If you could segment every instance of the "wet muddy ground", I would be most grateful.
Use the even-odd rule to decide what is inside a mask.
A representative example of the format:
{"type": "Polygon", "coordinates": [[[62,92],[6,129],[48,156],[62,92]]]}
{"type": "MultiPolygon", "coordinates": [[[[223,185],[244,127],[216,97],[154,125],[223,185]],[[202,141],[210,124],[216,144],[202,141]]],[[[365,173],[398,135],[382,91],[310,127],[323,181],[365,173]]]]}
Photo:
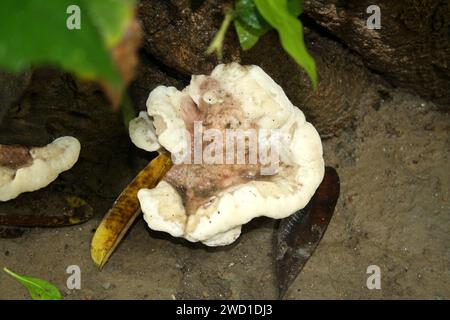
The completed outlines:
{"type": "MultiPolygon", "coordinates": [[[[450,115],[439,111],[433,105],[402,91],[387,90],[381,104],[363,111],[357,126],[323,142],[326,164],[336,167],[341,179],[341,194],[335,214],[321,243],[287,294],[287,299],[376,299],[380,298],[391,299],[450,299],[450,115]],[[381,268],[381,290],[370,290],[366,287],[367,269],[372,264],[381,268]]],[[[256,219],[246,226],[240,239],[233,245],[223,248],[212,249],[170,238],[163,234],[150,231],[140,218],[101,272],[96,269],[90,259],[89,248],[90,240],[102,214],[98,213],[94,219],[82,225],[56,229],[34,229],[18,239],[0,239],[0,264],[20,273],[47,279],[61,288],[66,299],[177,299],[200,298],[241,299],[276,299],[272,250],[273,221],[266,219],[256,219]],[[81,290],[67,290],[66,285],[66,267],[77,264],[81,269],[81,290]]],[[[0,299],[27,299],[28,295],[23,287],[4,273],[0,273],[0,299]]],[[[103,197],[101,207],[108,207],[115,198],[103,197]]]]}

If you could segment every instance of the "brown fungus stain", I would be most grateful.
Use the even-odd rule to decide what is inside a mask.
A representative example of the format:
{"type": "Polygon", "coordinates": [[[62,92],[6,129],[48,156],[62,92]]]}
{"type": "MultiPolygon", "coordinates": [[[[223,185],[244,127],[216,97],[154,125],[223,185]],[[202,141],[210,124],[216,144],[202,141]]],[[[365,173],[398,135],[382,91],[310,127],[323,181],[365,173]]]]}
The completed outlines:
{"type": "MultiPolygon", "coordinates": [[[[227,129],[257,129],[256,125],[249,122],[239,102],[230,93],[223,90],[218,81],[206,75],[205,80],[200,85],[200,99],[198,106],[188,95],[183,99],[181,105],[182,116],[190,136],[191,155],[190,162],[185,164],[175,164],[163,179],[173,186],[181,196],[188,215],[194,214],[199,207],[209,205],[212,197],[222,190],[254,180],[266,180],[266,177],[260,175],[259,159],[256,164],[249,164],[249,152],[247,142],[245,152],[245,164],[236,164],[236,158],[231,165],[225,163],[227,129]],[[222,154],[223,164],[194,164],[194,148],[196,144],[194,140],[194,128],[195,122],[201,122],[203,131],[211,129],[219,130],[223,138],[223,145],[222,154]],[[211,93],[217,101],[206,102],[207,98],[204,98],[206,93],[211,93]]],[[[202,153],[208,145],[215,142],[213,138],[205,142],[202,136],[201,149],[202,153]]],[[[236,154],[236,143],[234,153],[236,154]]]]}
{"type": "Polygon", "coordinates": [[[0,145],[0,166],[15,170],[31,165],[33,161],[29,148],[24,146],[14,145],[0,145]]]}

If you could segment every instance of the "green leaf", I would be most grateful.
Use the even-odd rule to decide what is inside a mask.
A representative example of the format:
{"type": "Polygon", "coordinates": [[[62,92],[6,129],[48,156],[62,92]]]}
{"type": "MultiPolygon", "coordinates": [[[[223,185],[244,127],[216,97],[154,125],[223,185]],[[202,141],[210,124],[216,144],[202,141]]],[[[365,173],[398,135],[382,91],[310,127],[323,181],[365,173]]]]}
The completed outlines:
{"type": "Polygon", "coordinates": [[[241,46],[243,50],[248,50],[252,48],[257,42],[261,36],[266,32],[260,31],[262,30],[257,31],[253,30],[254,29],[249,28],[239,20],[235,19],[237,20],[234,20],[234,24],[239,40],[241,46]]]}
{"type": "Polygon", "coordinates": [[[113,62],[109,49],[120,40],[127,24],[132,16],[132,0],[50,0],[40,1],[32,0],[0,0],[0,66],[17,72],[34,64],[52,64],[86,78],[105,80],[114,85],[120,85],[120,77],[113,62]],[[77,5],[80,9],[81,16],[80,23],[81,29],[68,30],[66,21],[73,13],[67,13],[67,8],[71,5],[77,5]]]}
{"type": "MultiPolygon", "coordinates": [[[[234,23],[235,27],[241,46],[243,50],[249,50],[256,44],[260,37],[272,28],[261,15],[256,6],[254,0],[236,0],[235,7],[235,13],[236,17],[234,23]]],[[[288,0],[288,9],[290,14],[296,17],[301,14],[303,10],[302,6],[303,2],[302,0],[288,0]]]]}
{"type": "Polygon", "coordinates": [[[266,21],[278,31],[282,46],[291,57],[300,65],[304,68],[311,80],[314,88],[317,89],[317,75],[315,62],[308,52],[304,42],[303,31],[303,26],[301,22],[289,12],[287,0],[254,0],[257,8],[266,21]]]}
{"type": "Polygon", "coordinates": [[[33,300],[62,300],[62,296],[58,288],[53,285],[45,280],[19,275],[13,272],[6,268],[4,268],[4,271],[13,277],[25,286],[28,290],[33,300]]]}
{"type": "Polygon", "coordinates": [[[103,39],[104,39],[106,46],[110,48],[117,44],[121,39],[133,16],[135,0],[82,0],[88,11],[89,16],[99,30],[103,39]]]}
{"type": "Polygon", "coordinates": [[[243,50],[247,50],[251,48],[256,44],[260,37],[264,34],[271,28],[270,26],[259,13],[255,5],[254,0],[237,0],[235,6],[235,18],[234,23],[235,27],[239,40],[241,46],[243,50]]]}
{"type": "Polygon", "coordinates": [[[289,13],[295,17],[298,17],[303,11],[303,1],[301,0],[288,0],[287,3],[287,5],[289,13]]]}
{"type": "Polygon", "coordinates": [[[238,20],[240,20],[241,24],[248,28],[255,30],[260,30],[269,29],[270,27],[258,11],[255,4],[254,0],[236,0],[235,7],[235,13],[238,20]]]}

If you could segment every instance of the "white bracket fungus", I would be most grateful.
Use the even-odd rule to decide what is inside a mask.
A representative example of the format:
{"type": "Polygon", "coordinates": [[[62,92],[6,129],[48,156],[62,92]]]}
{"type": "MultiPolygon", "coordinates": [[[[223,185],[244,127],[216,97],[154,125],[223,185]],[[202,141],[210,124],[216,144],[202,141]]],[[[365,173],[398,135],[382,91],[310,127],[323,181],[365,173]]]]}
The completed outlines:
{"type": "MultiPolygon", "coordinates": [[[[210,144],[218,142],[221,133],[227,135],[232,130],[256,130],[277,131],[280,137],[276,144],[270,144],[272,154],[276,153],[280,160],[279,165],[268,175],[261,175],[261,163],[251,164],[234,163],[210,164],[196,160],[192,163],[175,164],[162,181],[154,189],[140,189],[138,196],[145,220],[151,229],[167,232],[176,237],[181,237],[194,242],[200,241],[209,246],[229,245],[239,237],[242,225],[259,216],[265,216],[277,219],[285,218],[306,206],[324,177],[324,166],[321,140],[315,128],[306,121],[303,112],[291,103],[280,86],[258,66],[242,66],[236,63],[224,65],[218,65],[209,76],[201,75],[193,76],[190,85],[181,92],[173,87],[159,86],[151,92],[147,101],[147,114],[142,114],[130,123],[130,136],[137,146],[148,151],[155,151],[162,147],[170,152],[176,159],[192,157],[195,145],[190,134],[195,134],[195,125],[201,121],[204,130],[212,129],[218,135],[200,142],[203,152],[210,144]]],[[[267,141],[258,139],[258,147],[269,146],[267,141]]],[[[250,149],[246,148],[243,153],[249,158],[250,149]]],[[[215,156],[226,149],[215,149],[215,156]]],[[[263,155],[257,154],[260,161],[263,155]]]]}
{"type": "Polygon", "coordinates": [[[69,136],[65,136],[57,139],[46,146],[33,148],[29,149],[21,146],[12,146],[0,145],[0,201],[7,201],[15,198],[22,193],[35,191],[45,187],[55,180],[61,172],[68,170],[77,162],[80,151],[80,144],[77,139],[69,136]]]}

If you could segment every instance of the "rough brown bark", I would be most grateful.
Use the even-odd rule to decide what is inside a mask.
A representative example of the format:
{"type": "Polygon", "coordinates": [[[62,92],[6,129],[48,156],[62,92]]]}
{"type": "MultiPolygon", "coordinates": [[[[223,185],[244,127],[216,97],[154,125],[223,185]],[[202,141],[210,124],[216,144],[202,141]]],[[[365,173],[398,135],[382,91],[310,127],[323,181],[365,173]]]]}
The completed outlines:
{"type": "Polygon", "coordinates": [[[16,74],[0,70],[0,124],[3,117],[10,105],[18,100],[28,85],[31,77],[32,71],[30,70],[20,73],[16,74]]]}
{"type": "Polygon", "coordinates": [[[307,15],[361,56],[365,64],[371,69],[381,74],[393,84],[413,90],[423,97],[448,106],[450,102],[450,2],[446,0],[430,0],[420,1],[398,0],[379,0],[375,2],[371,0],[305,0],[305,11],[307,15]],[[366,8],[374,3],[381,8],[381,30],[369,30],[366,26],[366,22],[370,14],[366,13],[366,8]]]}
{"type": "Polygon", "coordinates": [[[257,45],[249,51],[242,53],[242,63],[259,65],[278,83],[283,87],[287,95],[295,105],[302,109],[307,116],[308,121],[312,122],[318,130],[322,137],[329,136],[336,133],[341,129],[352,124],[360,111],[365,110],[369,106],[375,106],[380,102],[376,90],[375,82],[370,76],[360,60],[336,43],[320,36],[314,32],[306,30],[305,37],[311,53],[315,58],[317,67],[319,83],[317,92],[313,90],[309,79],[305,72],[286,54],[280,46],[275,31],[263,37],[257,45]]]}
{"type": "Polygon", "coordinates": [[[181,90],[188,81],[188,77],[178,74],[172,70],[169,70],[163,66],[156,64],[159,62],[150,59],[146,53],[141,53],[135,79],[131,84],[129,91],[130,96],[133,102],[135,109],[140,110],[146,110],[146,101],[149,95],[150,90],[158,86],[158,85],[173,86],[181,90]]]}
{"type": "MultiPolygon", "coordinates": [[[[225,9],[231,5],[231,1],[207,0],[197,7],[192,5],[190,0],[145,0],[140,2],[138,9],[138,15],[142,22],[144,33],[144,48],[165,65],[183,74],[208,73],[218,62],[214,55],[206,55],[205,53],[211,40],[223,20],[225,9]]],[[[226,61],[239,60],[239,51],[236,46],[235,35],[228,32],[224,47],[224,57],[226,61]]]]}

